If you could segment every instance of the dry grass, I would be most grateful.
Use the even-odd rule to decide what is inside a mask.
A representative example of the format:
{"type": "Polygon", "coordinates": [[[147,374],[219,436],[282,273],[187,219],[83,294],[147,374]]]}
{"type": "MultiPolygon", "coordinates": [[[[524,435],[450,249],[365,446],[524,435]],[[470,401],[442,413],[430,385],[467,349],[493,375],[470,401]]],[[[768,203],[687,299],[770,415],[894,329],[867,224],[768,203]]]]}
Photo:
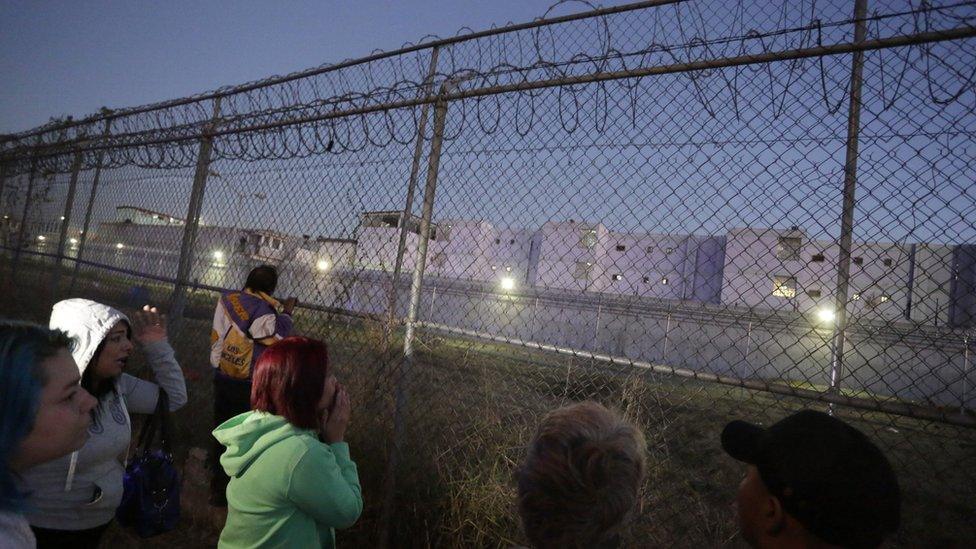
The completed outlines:
{"type": "MultiPolygon", "coordinates": [[[[416,359],[407,372],[400,356],[402,335],[382,323],[349,321],[304,311],[295,318],[298,332],[327,340],[336,369],[355,397],[350,443],[360,471],[366,503],[363,518],[351,529],[337,533],[340,546],[374,546],[379,531],[387,458],[391,448],[394,382],[402,372],[407,404],[402,447],[396,479],[396,512],[390,529],[396,547],[507,547],[523,543],[515,511],[513,474],[536,424],[546,411],[573,400],[594,399],[616,408],[645,430],[651,466],[639,512],[625,540],[630,547],[708,547],[740,544],[731,505],[742,468],[722,453],[716,439],[725,422],[737,417],[768,423],[809,403],[775,395],[683,380],[509,346],[420,335],[416,359]]],[[[842,411],[846,418],[871,435],[885,449],[899,473],[904,493],[904,527],[893,545],[902,547],[937,546],[976,538],[974,516],[976,501],[976,434],[972,430],[878,414],[842,411]]],[[[207,476],[196,448],[208,448],[211,411],[210,371],[207,356],[211,295],[200,293],[191,300],[190,317],[172,339],[188,379],[190,402],[176,416],[179,432],[177,459],[184,472],[184,520],[179,531],[142,541],[114,528],[106,547],[212,547],[222,524],[222,515],[205,504],[207,476]]],[[[0,305],[0,315],[45,322],[52,300],[25,282],[0,305]]],[[[131,282],[103,277],[86,280],[80,294],[119,305],[131,282]]],[[[152,298],[165,303],[165,288],[155,286],[152,298]]]]}

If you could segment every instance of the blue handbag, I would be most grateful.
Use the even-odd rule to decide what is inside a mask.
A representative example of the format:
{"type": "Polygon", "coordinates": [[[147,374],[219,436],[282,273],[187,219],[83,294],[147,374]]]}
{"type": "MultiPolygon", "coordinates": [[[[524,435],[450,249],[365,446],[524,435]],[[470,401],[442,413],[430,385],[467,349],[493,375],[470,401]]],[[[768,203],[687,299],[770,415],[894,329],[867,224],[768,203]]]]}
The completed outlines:
{"type": "Polygon", "coordinates": [[[175,529],[180,517],[180,482],[178,473],[173,461],[171,446],[171,421],[167,394],[160,388],[156,411],[142,426],[136,453],[127,465],[124,477],[124,491],[121,503],[116,513],[116,517],[121,525],[134,529],[139,536],[146,538],[175,529]],[[161,436],[160,448],[152,448],[158,430],[161,436]]]}

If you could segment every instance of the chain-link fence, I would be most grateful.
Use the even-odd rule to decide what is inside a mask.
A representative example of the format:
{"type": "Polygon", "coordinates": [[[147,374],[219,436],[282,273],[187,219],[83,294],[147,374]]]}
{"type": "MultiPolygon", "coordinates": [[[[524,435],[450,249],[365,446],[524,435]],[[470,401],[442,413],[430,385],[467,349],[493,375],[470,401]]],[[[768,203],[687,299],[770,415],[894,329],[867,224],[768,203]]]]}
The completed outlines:
{"type": "Polygon", "coordinates": [[[883,447],[898,470],[905,497],[900,546],[919,546],[976,538],[976,381],[972,361],[976,303],[976,2],[762,0],[751,2],[658,0],[567,15],[550,14],[540,21],[452,38],[170,102],[61,121],[5,139],[0,146],[0,213],[7,314],[44,319],[53,299],[81,294],[126,307],[150,300],[168,303],[179,355],[198,391],[185,420],[187,444],[206,445],[209,325],[218,290],[240,287],[249,268],[271,262],[283,273],[278,294],[298,296],[297,330],[329,341],[338,370],[356,394],[353,445],[363,479],[368,511],[347,540],[398,545],[507,545],[523,541],[514,512],[512,474],[542,413],[571,400],[597,399],[624,411],[646,431],[652,469],[628,543],[645,546],[711,546],[733,541],[736,529],[731,503],[741,470],[717,446],[721,426],[732,417],[768,422],[799,408],[828,409],[862,429],[883,447]]]}

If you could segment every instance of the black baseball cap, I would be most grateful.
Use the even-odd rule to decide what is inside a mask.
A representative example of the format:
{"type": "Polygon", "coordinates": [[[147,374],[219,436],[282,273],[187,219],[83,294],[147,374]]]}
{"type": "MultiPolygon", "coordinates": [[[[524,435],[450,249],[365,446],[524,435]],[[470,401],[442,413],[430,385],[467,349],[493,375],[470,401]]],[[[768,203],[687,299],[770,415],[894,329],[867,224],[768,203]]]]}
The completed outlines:
{"type": "Polygon", "coordinates": [[[860,431],[840,420],[819,411],[805,410],[789,416],[767,428],[741,421],[734,421],[725,426],[721,436],[722,447],[731,457],[757,467],[760,477],[768,490],[779,499],[785,511],[797,520],[810,532],[825,542],[851,548],[876,547],[900,526],[900,490],[892,467],[881,451],[860,431]]]}

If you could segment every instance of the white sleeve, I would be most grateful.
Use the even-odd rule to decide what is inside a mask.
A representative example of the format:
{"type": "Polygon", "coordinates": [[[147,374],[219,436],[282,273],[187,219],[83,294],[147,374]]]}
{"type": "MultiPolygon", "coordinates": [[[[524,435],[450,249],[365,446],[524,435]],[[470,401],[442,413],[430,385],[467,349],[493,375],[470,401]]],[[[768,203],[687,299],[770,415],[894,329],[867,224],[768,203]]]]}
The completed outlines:
{"type": "Polygon", "coordinates": [[[262,339],[272,337],[278,341],[282,338],[276,334],[277,324],[277,314],[270,313],[257,318],[253,321],[249,329],[251,336],[255,339],[262,339]]]}
{"type": "Polygon", "coordinates": [[[130,412],[148,414],[153,413],[157,402],[159,385],[166,391],[169,398],[170,411],[174,411],[182,407],[187,401],[187,394],[185,382],[181,369],[175,358],[175,353],[167,341],[159,341],[143,345],[147,357],[147,361],[152,369],[156,383],[139,379],[127,374],[122,374],[120,381],[123,396],[126,400],[126,405],[130,412]]]}

